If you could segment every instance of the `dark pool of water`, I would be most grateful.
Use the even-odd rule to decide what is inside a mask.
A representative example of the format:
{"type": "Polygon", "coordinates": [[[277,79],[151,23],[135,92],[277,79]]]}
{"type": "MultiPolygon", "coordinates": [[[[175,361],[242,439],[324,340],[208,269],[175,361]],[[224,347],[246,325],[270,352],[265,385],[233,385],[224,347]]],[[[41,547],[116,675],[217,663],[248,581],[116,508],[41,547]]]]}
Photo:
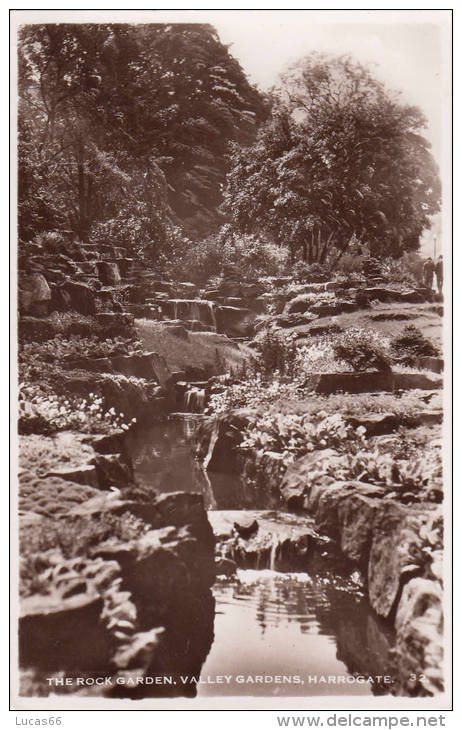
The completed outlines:
{"type": "Polygon", "coordinates": [[[200,416],[186,415],[182,417],[175,417],[137,433],[131,436],[130,453],[134,466],[135,478],[140,485],[153,488],[160,493],[177,491],[198,492],[203,494],[206,509],[217,509],[222,510],[248,508],[268,508],[272,506],[268,502],[269,496],[262,493],[257,494],[242,482],[239,475],[204,471],[194,457],[192,449],[192,438],[200,416]]]}
{"type": "MultiPolygon", "coordinates": [[[[388,655],[394,637],[389,628],[373,614],[363,596],[348,577],[342,576],[340,565],[320,555],[311,560],[306,573],[284,573],[267,570],[239,570],[236,577],[217,581],[214,586],[215,614],[211,647],[199,673],[195,672],[187,696],[291,696],[387,694],[393,686],[380,679],[359,682],[355,677],[380,677],[393,674],[388,655]]],[[[207,509],[239,509],[243,507],[269,507],[252,503],[251,497],[237,476],[204,472],[193,457],[191,437],[195,426],[194,419],[184,420],[175,419],[155,426],[133,440],[131,450],[137,481],[143,485],[153,487],[160,493],[180,490],[203,493],[207,509]]],[[[187,689],[177,687],[178,693],[183,694],[187,689]]]]}
{"type": "Polygon", "coordinates": [[[389,693],[393,686],[381,678],[391,671],[388,653],[393,641],[392,633],[371,612],[364,597],[336,587],[321,576],[310,576],[305,573],[279,573],[272,571],[239,570],[236,578],[216,583],[213,590],[216,602],[214,631],[215,639],[201,672],[201,682],[198,686],[198,696],[236,695],[263,696],[365,695],[389,693]],[[221,676],[226,678],[218,684],[209,681],[221,676]]]}

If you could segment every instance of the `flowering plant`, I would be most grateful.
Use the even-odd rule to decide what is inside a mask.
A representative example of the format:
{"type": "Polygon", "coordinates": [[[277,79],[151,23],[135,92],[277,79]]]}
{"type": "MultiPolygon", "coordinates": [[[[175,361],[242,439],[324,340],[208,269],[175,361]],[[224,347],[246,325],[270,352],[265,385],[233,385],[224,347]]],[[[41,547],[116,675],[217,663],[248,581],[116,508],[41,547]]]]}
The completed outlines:
{"type": "Polygon", "coordinates": [[[128,424],[123,413],[117,413],[113,407],[106,411],[103,407],[103,399],[92,392],[87,398],[59,395],[41,390],[38,386],[21,384],[19,391],[19,411],[18,428],[20,433],[24,434],[37,432],[48,433],[64,430],[78,430],[93,433],[107,433],[120,428],[127,431],[136,421],[135,417],[128,424]]]}

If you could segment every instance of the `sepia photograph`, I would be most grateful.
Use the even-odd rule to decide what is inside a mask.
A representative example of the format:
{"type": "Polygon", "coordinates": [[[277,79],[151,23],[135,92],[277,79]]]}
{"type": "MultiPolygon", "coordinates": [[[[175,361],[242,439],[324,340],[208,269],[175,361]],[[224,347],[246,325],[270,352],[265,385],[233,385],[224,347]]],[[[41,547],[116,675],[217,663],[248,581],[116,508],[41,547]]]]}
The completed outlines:
{"type": "Polygon", "coordinates": [[[451,186],[452,10],[171,10],[167,11],[17,10],[11,12],[12,165],[11,270],[13,324],[12,527],[12,709],[172,709],[381,708],[386,710],[451,709],[451,321],[452,273],[451,186]]]}

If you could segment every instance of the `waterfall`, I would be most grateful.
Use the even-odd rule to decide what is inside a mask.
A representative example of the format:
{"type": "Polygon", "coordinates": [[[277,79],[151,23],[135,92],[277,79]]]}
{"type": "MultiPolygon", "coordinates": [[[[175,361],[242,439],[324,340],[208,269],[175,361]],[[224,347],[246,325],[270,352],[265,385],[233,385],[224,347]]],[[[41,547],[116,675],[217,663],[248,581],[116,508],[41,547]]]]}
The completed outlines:
{"type": "Polygon", "coordinates": [[[185,410],[188,412],[201,413],[205,406],[205,389],[194,386],[187,390],[185,397],[185,410]]]}
{"type": "Polygon", "coordinates": [[[210,461],[212,457],[214,448],[218,438],[220,422],[216,419],[213,424],[213,428],[210,437],[209,445],[207,454],[204,459],[203,463],[203,467],[204,471],[207,471],[210,461]]]}
{"type": "Polygon", "coordinates": [[[196,300],[192,300],[190,303],[190,312],[189,316],[190,320],[192,320],[201,321],[200,314],[200,310],[198,302],[196,300]]]}
{"type": "MultiPolygon", "coordinates": [[[[205,468],[202,466],[200,468],[204,481],[204,493],[207,497],[211,509],[217,509],[217,503],[215,498],[211,481],[205,468]]],[[[223,557],[227,557],[226,556],[223,552],[223,557]]]]}
{"type": "Polygon", "coordinates": [[[216,319],[214,302],[210,301],[206,301],[205,304],[207,305],[208,309],[212,322],[213,327],[216,333],[217,329],[217,324],[216,319]]]}
{"type": "MultiPolygon", "coordinates": [[[[174,320],[185,320],[202,322],[205,325],[212,326],[214,331],[217,332],[217,325],[215,309],[215,305],[212,301],[197,299],[169,299],[166,303],[172,312],[174,320]]],[[[163,306],[161,311],[165,312],[163,306]]]]}
{"type": "Polygon", "coordinates": [[[271,546],[270,557],[270,562],[269,566],[270,570],[275,571],[276,569],[276,562],[279,545],[279,540],[275,537],[274,536],[273,541],[271,546]]]}

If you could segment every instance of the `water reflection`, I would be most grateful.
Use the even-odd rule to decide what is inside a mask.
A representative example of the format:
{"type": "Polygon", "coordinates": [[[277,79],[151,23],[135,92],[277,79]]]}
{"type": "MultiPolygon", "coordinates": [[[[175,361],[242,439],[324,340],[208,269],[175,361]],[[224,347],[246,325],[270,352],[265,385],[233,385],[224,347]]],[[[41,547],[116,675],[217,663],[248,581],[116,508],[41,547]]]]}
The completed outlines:
{"type": "Polygon", "coordinates": [[[365,599],[354,592],[333,588],[322,576],[310,577],[306,573],[286,574],[269,571],[239,570],[237,578],[215,583],[214,591],[216,603],[215,639],[200,676],[205,679],[219,675],[232,676],[230,682],[218,686],[205,682],[198,686],[198,694],[210,696],[220,694],[257,696],[272,695],[291,696],[384,694],[392,691],[392,686],[377,678],[373,683],[355,681],[355,676],[382,677],[391,671],[388,652],[392,645],[392,633],[382,626],[372,614],[365,599]],[[287,679],[276,682],[275,677],[287,679]]]}
{"type": "Polygon", "coordinates": [[[135,479],[141,486],[153,488],[160,493],[176,491],[197,492],[204,494],[205,509],[213,509],[270,508],[272,505],[270,497],[261,489],[257,495],[250,485],[245,485],[237,474],[232,474],[204,471],[198,461],[193,457],[192,440],[198,417],[186,416],[154,425],[148,429],[130,435],[129,449],[134,468],[135,479]]]}

